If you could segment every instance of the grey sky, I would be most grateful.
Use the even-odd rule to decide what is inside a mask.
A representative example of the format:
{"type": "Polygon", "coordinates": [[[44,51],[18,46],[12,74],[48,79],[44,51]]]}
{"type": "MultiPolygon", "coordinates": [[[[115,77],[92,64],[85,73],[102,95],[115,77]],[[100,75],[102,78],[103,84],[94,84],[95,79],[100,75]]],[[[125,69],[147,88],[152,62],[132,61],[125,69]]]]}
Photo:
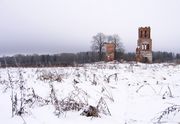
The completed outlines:
{"type": "Polygon", "coordinates": [[[137,35],[138,27],[143,26],[150,26],[152,31],[153,51],[165,51],[180,52],[180,4],[180,0],[0,0],[0,55],[10,55],[20,53],[54,53],[69,52],[90,51],[90,41],[92,40],[92,36],[97,34],[98,32],[102,32],[108,35],[113,34],[118,34],[121,38],[127,52],[128,51],[135,51],[137,40],[137,35]]]}

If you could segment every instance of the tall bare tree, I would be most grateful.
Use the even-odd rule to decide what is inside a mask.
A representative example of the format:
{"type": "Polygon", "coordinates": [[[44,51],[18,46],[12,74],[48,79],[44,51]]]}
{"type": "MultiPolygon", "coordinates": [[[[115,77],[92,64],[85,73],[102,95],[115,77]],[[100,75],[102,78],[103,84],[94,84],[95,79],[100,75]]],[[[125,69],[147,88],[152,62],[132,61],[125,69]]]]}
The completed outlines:
{"type": "Polygon", "coordinates": [[[94,37],[93,35],[92,45],[92,49],[93,51],[97,51],[99,55],[99,61],[102,61],[103,53],[102,49],[106,39],[106,37],[103,33],[100,33],[96,34],[94,37]]]}

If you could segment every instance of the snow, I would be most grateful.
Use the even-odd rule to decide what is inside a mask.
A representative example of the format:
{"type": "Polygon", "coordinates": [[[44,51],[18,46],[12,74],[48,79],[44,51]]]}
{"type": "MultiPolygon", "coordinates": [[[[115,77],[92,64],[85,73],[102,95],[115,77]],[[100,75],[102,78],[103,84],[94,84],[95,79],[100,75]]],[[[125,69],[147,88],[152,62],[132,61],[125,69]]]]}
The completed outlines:
{"type": "MultiPolygon", "coordinates": [[[[86,64],[79,67],[63,67],[41,68],[0,68],[0,117],[1,123],[12,124],[24,124],[22,123],[31,124],[55,124],[64,123],[69,124],[76,123],[80,124],[89,123],[100,124],[98,123],[109,124],[111,123],[116,124],[145,124],[158,123],[157,118],[169,107],[176,105],[180,106],[180,65],[171,64],[167,63],[159,64],[125,63],[96,63],[92,64],[86,64]],[[59,117],[54,114],[55,108],[51,103],[41,105],[37,104],[33,104],[31,107],[27,106],[27,113],[21,116],[16,115],[12,118],[11,105],[12,107],[11,98],[11,92],[10,81],[8,75],[8,71],[14,86],[14,91],[20,98],[20,94],[17,83],[18,83],[20,79],[19,73],[22,73],[24,83],[27,90],[24,92],[27,94],[31,93],[32,89],[34,90],[35,94],[39,96],[43,99],[50,100],[51,89],[50,86],[52,83],[58,100],[66,100],[67,97],[72,98],[78,102],[86,103],[96,107],[101,97],[105,100],[111,115],[106,115],[100,112],[100,118],[81,116],[83,108],[79,111],[72,110],[63,112],[59,117]],[[42,75],[52,75],[52,77],[61,76],[62,81],[54,79],[42,79],[42,75]]],[[[180,110],[170,112],[163,117],[159,123],[176,124],[180,123],[180,110]]]]}

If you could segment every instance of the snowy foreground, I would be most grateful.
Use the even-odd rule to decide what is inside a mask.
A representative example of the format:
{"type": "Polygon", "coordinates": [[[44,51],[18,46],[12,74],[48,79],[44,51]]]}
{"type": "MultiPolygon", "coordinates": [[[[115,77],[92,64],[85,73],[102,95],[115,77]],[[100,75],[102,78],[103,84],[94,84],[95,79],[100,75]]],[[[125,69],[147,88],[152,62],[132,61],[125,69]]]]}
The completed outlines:
{"type": "Polygon", "coordinates": [[[39,68],[0,68],[0,124],[58,124],[102,124],[149,124],[153,123],[174,124],[180,124],[180,65],[170,64],[123,64],[101,63],[89,64],[78,67],[39,68]],[[90,117],[82,116],[81,113],[90,105],[96,107],[98,106],[98,117],[90,117]]]}

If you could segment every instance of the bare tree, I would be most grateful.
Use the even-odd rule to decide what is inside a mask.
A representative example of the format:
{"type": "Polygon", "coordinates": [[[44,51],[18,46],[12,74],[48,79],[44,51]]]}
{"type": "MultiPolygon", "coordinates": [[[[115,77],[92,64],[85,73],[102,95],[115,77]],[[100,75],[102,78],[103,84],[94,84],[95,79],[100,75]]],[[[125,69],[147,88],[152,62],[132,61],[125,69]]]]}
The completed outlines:
{"type": "Polygon", "coordinates": [[[103,56],[103,54],[102,49],[106,39],[106,37],[103,33],[100,33],[96,34],[94,37],[93,35],[92,45],[92,49],[93,51],[97,51],[99,55],[99,61],[101,61],[103,56]]]}
{"type": "Polygon", "coordinates": [[[125,50],[123,44],[120,40],[120,38],[118,34],[114,34],[114,35],[107,36],[108,42],[114,43],[115,47],[115,59],[119,58],[117,56],[117,52],[120,52],[118,53],[123,54],[125,50]]]}

